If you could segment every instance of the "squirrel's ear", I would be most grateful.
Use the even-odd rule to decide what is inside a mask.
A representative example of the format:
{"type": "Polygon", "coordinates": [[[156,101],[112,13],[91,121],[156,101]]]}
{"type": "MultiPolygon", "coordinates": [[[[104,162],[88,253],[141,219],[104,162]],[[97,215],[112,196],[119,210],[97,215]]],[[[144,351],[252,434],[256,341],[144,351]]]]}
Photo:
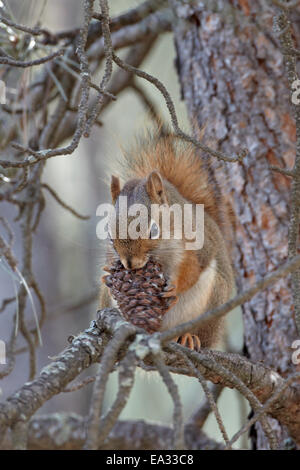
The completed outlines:
{"type": "Polygon", "coordinates": [[[152,200],[159,203],[159,204],[163,204],[167,202],[167,198],[166,196],[163,182],[159,172],[155,170],[148,175],[146,183],[146,190],[151,200],[152,200]]]}
{"type": "Polygon", "coordinates": [[[120,186],[120,182],[119,178],[113,175],[112,174],[111,183],[111,195],[113,203],[115,203],[116,200],[119,195],[121,190],[120,186]]]}

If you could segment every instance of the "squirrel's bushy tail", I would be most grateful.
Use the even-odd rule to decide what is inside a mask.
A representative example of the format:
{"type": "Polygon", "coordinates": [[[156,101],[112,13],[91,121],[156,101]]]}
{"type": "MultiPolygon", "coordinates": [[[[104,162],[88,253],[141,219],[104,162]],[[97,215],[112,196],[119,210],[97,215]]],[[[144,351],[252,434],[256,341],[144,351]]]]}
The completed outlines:
{"type": "Polygon", "coordinates": [[[163,178],[164,178],[174,185],[183,197],[189,201],[196,204],[204,204],[205,210],[220,226],[224,224],[224,213],[225,203],[222,203],[222,198],[219,189],[210,176],[205,164],[195,150],[194,146],[158,129],[155,131],[149,131],[141,137],[137,138],[135,146],[128,151],[123,152],[123,157],[120,162],[122,169],[121,173],[126,179],[135,178],[145,178],[152,170],[158,170],[163,178]]]}

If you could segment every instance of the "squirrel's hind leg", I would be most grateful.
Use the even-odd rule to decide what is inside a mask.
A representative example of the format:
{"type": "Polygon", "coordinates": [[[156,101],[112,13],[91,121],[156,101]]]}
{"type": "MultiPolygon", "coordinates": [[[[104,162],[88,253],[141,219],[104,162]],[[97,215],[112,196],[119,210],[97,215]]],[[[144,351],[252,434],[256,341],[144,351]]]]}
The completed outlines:
{"type": "Polygon", "coordinates": [[[174,339],[175,341],[183,346],[187,347],[192,350],[200,351],[201,347],[201,343],[199,337],[196,335],[188,333],[185,334],[174,339]]]}

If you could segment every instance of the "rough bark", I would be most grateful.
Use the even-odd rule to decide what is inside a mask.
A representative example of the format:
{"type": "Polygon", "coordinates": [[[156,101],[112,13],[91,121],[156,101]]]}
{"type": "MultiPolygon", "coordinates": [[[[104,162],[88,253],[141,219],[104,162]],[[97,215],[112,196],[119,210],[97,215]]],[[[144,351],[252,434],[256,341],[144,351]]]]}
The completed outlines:
{"type": "MultiPolygon", "coordinates": [[[[269,271],[280,264],[287,256],[290,194],[290,179],[269,169],[269,164],[290,168],[294,163],[296,130],[291,108],[281,51],[272,31],[272,21],[277,8],[273,7],[262,9],[261,1],[195,1],[191,5],[175,4],[177,19],[174,28],[177,57],[177,66],[183,97],[187,105],[189,116],[195,127],[205,127],[205,138],[218,149],[227,153],[238,151],[241,147],[248,147],[249,152],[242,164],[224,163],[221,167],[214,163],[214,174],[219,181],[225,181],[236,214],[237,228],[236,233],[237,239],[234,256],[238,288],[250,285],[263,273],[269,271]]],[[[293,312],[292,298],[288,282],[284,278],[267,290],[257,295],[243,306],[245,341],[245,351],[253,362],[262,361],[283,375],[297,371],[291,360],[291,345],[297,337],[293,312]]],[[[283,427],[273,420],[271,425],[276,429],[281,445],[287,436],[283,427]]],[[[261,449],[268,446],[258,425],[256,446],[261,449]]],[[[299,31],[294,30],[295,34],[300,39],[299,31]]]]}

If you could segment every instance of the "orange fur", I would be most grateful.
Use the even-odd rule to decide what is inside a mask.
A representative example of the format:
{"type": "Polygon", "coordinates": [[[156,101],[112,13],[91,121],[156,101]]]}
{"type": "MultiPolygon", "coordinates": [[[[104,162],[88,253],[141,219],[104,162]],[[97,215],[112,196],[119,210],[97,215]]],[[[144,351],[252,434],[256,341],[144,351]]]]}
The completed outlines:
{"type": "Polygon", "coordinates": [[[177,293],[182,293],[186,291],[192,287],[197,281],[201,273],[201,269],[197,255],[196,251],[185,251],[184,258],[181,263],[177,275],[177,293]]]}
{"type": "Polygon", "coordinates": [[[124,152],[124,159],[120,162],[122,166],[122,174],[129,178],[146,178],[153,170],[158,170],[162,177],[174,185],[181,195],[186,199],[196,204],[204,204],[205,210],[220,226],[224,223],[224,218],[223,214],[225,207],[218,198],[217,191],[213,190],[215,185],[211,183],[208,173],[203,164],[201,159],[195,152],[195,148],[190,144],[180,141],[172,136],[162,136],[158,132],[150,135],[145,138],[138,141],[135,148],[128,152],[124,152]]]}

